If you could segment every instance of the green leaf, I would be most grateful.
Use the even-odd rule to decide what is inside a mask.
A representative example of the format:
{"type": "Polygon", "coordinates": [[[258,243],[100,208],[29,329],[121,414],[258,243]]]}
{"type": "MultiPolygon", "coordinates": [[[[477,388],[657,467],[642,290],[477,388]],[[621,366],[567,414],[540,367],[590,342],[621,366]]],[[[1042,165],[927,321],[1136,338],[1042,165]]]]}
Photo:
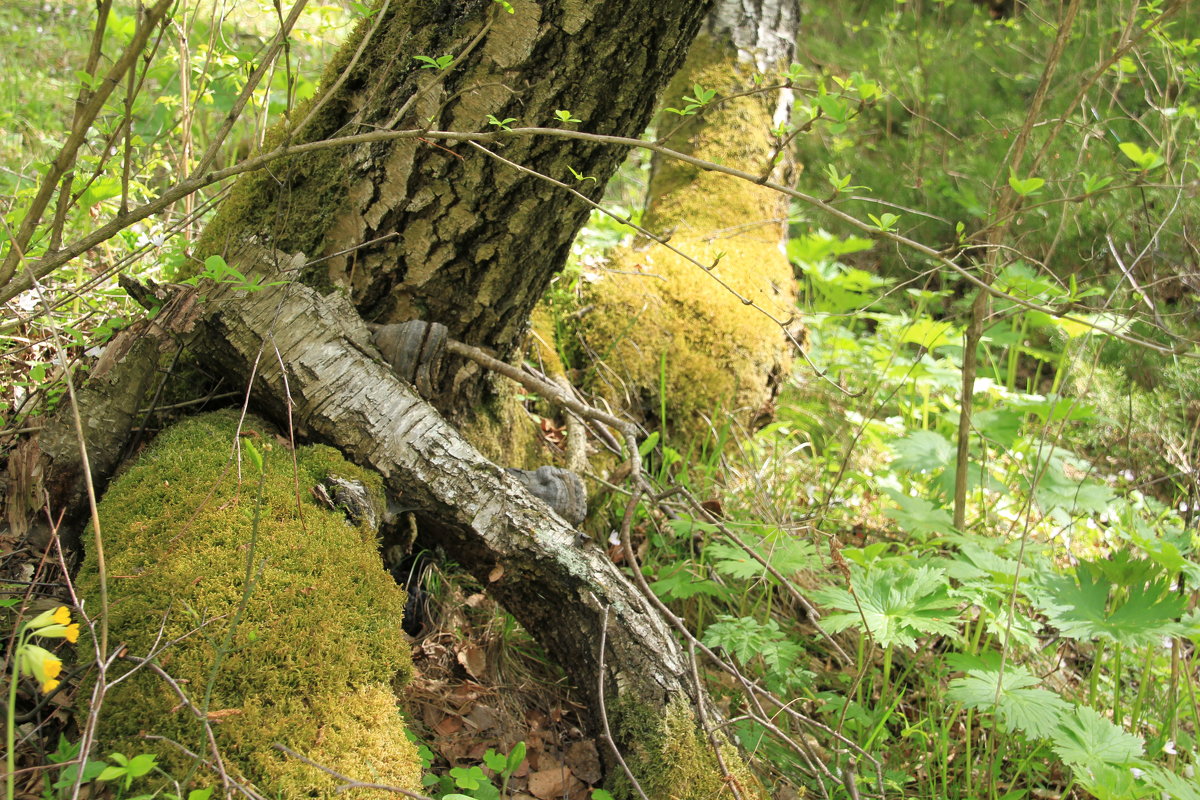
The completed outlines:
{"type": "Polygon", "coordinates": [[[1138,736],[1129,733],[1088,706],[1078,706],[1073,713],[1065,714],[1051,735],[1053,749],[1067,764],[1088,769],[1104,766],[1127,766],[1139,758],[1143,751],[1143,740],[1138,736]]]}
{"type": "Polygon", "coordinates": [[[900,219],[901,216],[886,212],[878,216],[868,213],[868,217],[876,226],[880,231],[889,232],[896,230],[896,224],[900,219]]]}
{"type": "Polygon", "coordinates": [[[1122,153],[1141,171],[1148,171],[1163,165],[1166,159],[1152,150],[1144,150],[1134,142],[1123,142],[1118,145],[1122,153]]]}
{"type": "Polygon", "coordinates": [[[448,54],[434,58],[421,55],[412,57],[422,63],[421,69],[425,69],[432,68],[440,70],[444,70],[452,64],[454,59],[453,55],[448,54]]]}
{"type": "Polygon", "coordinates": [[[921,318],[903,327],[900,333],[900,342],[916,344],[931,351],[938,347],[951,346],[962,346],[962,331],[949,322],[936,321],[928,318],[921,318]]]}
{"type": "Polygon", "coordinates": [[[1038,177],[1030,177],[1023,179],[1017,178],[1015,174],[1010,171],[1008,182],[1013,191],[1022,196],[1031,196],[1037,194],[1041,188],[1045,185],[1045,180],[1038,177]]]}
{"type": "Polygon", "coordinates": [[[489,748],[485,753],[482,760],[487,767],[495,772],[499,773],[503,772],[507,765],[507,760],[506,756],[496,753],[495,750],[489,748]]]}
{"type": "Polygon", "coordinates": [[[948,511],[923,498],[910,496],[894,489],[885,488],[884,492],[896,502],[898,508],[885,508],[883,512],[896,521],[902,530],[910,534],[921,535],[930,533],[945,535],[949,535],[955,532],[951,515],[948,511]]]}
{"type": "Polygon", "coordinates": [[[151,754],[140,754],[131,758],[127,766],[128,773],[130,777],[135,778],[143,776],[153,770],[156,765],[156,757],[151,754]]]}
{"type": "Polygon", "coordinates": [[[1161,579],[1138,585],[1115,585],[1104,573],[1103,569],[1090,562],[1083,561],[1076,567],[1075,576],[1062,576],[1043,579],[1044,588],[1048,590],[1048,596],[1040,603],[1049,620],[1063,635],[1082,640],[1099,638],[1130,646],[1153,645],[1164,635],[1175,635],[1182,632],[1180,624],[1176,622],[1186,608],[1187,598],[1172,591],[1169,580],[1161,579]]]}
{"type": "Polygon", "coordinates": [[[1002,676],[999,669],[970,669],[966,677],[951,680],[946,696],[968,707],[995,713],[1007,731],[1021,730],[1037,738],[1050,737],[1071,705],[1054,692],[1039,688],[1040,680],[1019,665],[1008,665],[1002,676]]]}
{"type": "Polygon", "coordinates": [[[241,438],[244,450],[260,476],[263,472],[263,458],[261,454],[249,438],[241,438]]]}
{"type": "Polygon", "coordinates": [[[926,567],[916,569],[897,567],[877,567],[866,570],[855,567],[852,573],[855,595],[837,587],[830,587],[813,593],[818,601],[843,613],[830,614],[824,620],[827,630],[834,632],[862,625],[865,619],[867,629],[880,646],[889,647],[899,644],[916,650],[916,638],[923,634],[953,635],[957,633],[957,602],[949,597],[947,580],[942,570],[926,567]]]}
{"type": "MultiPolygon", "coordinates": [[[[809,542],[793,537],[788,537],[772,543],[761,543],[757,549],[767,562],[785,576],[813,568],[816,558],[816,550],[809,542]]],[[[705,557],[712,558],[713,568],[720,574],[739,579],[762,579],[776,581],[760,563],[738,546],[722,542],[714,542],[704,549],[705,557]]]]}
{"type": "Polygon", "coordinates": [[[507,775],[512,775],[520,767],[526,756],[527,747],[525,741],[521,741],[516,744],[508,755],[504,772],[507,775]]]}
{"type": "Polygon", "coordinates": [[[757,657],[761,657],[772,672],[788,672],[794,669],[803,652],[803,647],[781,630],[776,620],[769,618],[765,624],[752,617],[735,617],[728,615],[719,615],[716,621],[707,627],[702,638],[708,647],[722,647],[733,653],[743,663],[751,662],[757,657]]]}
{"type": "Polygon", "coordinates": [[[909,472],[929,473],[948,466],[954,461],[956,453],[954,446],[944,437],[936,432],[920,430],[912,432],[907,436],[891,444],[892,448],[898,457],[892,462],[892,468],[909,472]]]}
{"type": "Polygon", "coordinates": [[[977,412],[972,416],[972,425],[984,438],[988,439],[1006,449],[1011,449],[1018,438],[1024,419],[1024,415],[1008,409],[993,409],[977,412]]]}
{"type": "Polygon", "coordinates": [[[643,459],[647,457],[649,453],[653,451],[659,440],[661,434],[657,431],[653,431],[645,438],[638,448],[639,454],[643,459]]]}
{"type": "Polygon", "coordinates": [[[1161,767],[1154,766],[1146,768],[1146,777],[1149,782],[1166,793],[1173,800],[1200,800],[1200,786],[1192,779],[1184,778],[1161,767]]]}
{"type": "Polygon", "coordinates": [[[698,595],[705,595],[719,597],[724,596],[728,592],[718,584],[711,580],[693,575],[686,566],[681,565],[672,570],[661,575],[659,579],[649,585],[657,596],[665,600],[685,600],[698,595]]]}

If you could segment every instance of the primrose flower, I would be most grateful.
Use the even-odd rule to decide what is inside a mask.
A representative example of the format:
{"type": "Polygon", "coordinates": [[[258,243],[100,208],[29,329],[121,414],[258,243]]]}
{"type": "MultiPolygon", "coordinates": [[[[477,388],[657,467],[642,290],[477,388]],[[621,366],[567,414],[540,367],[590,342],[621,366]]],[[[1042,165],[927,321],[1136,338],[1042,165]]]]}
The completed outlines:
{"type": "Polygon", "coordinates": [[[65,606],[60,606],[49,611],[44,612],[26,623],[25,627],[28,632],[41,637],[52,638],[65,638],[72,643],[77,642],[80,630],[78,623],[71,623],[69,609],[65,606]]]}
{"type": "Polygon", "coordinates": [[[22,671],[35,677],[41,685],[42,691],[47,693],[55,689],[61,682],[57,679],[62,669],[62,662],[48,650],[32,644],[25,644],[20,648],[19,655],[22,671]]]}
{"type": "Polygon", "coordinates": [[[70,624],[70,610],[65,606],[58,606],[56,608],[46,611],[30,620],[25,625],[27,630],[34,632],[51,625],[65,626],[70,624]]]}
{"type": "Polygon", "coordinates": [[[48,638],[65,638],[71,643],[76,643],[79,637],[80,627],[78,623],[74,623],[67,625],[57,624],[48,626],[35,632],[35,635],[48,638]]]}

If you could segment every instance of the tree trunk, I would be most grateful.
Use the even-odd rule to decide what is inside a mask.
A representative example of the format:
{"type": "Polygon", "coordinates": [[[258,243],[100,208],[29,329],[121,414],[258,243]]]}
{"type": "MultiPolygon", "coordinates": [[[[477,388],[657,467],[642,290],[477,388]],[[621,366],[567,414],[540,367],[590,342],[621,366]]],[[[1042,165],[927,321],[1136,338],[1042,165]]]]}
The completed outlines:
{"type": "MultiPolygon", "coordinates": [[[[290,284],[251,292],[211,284],[205,303],[186,289],[145,330],[121,332],[113,352],[132,346],[142,357],[117,361],[105,381],[82,395],[84,419],[108,419],[102,431],[86,425],[83,436],[100,467],[91,477],[102,490],[142,406],[151,402],[158,384],[153,372],[171,361],[177,347],[193,347],[200,362],[250,385],[256,407],[280,420],[293,420],[299,437],[331,443],[357,463],[378,470],[401,503],[418,509],[419,522],[545,645],[598,710],[601,680],[609,698],[664,714],[673,697],[707,703],[688,682],[686,660],[657,612],[594,544],[578,545],[577,533],[476,452],[441,415],[386,369],[369,343],[361,314],[374,321],[419,317],[448,325],[454,337],[503,351],[512,347],[588,209],[472,149],[401,141],[299,158],[241,183],[204,236],[206,252],[222,252],[249,274],[277,274],[280,245],[305,251],[291,261],[290,284]],[[349,292],[320,295],[296,277],[349,292]],[[600,674],[600,630],[607,630],[607,670],[600,674]]],[[[512,18],[489,0],[410,1],[367,20],[328,71],[328,92],[295,116],[314,115],[293,141],[434,121],[445,128],[482,129],[488,114],[542,123],[567,109],[591,131],[636,137],[648,120],[658,88],[677,66],[709,3],[694,0],[516,1],[512,18]],[[442,77],[412,59],[449,53],[462,60],[442,77]],[[352,53],[371,34],[361,56],[352,53]]],[[[81,509],[84,469],[71,447],[66,414],[58,420],[10,459],[10,479],[25,499],[8,509],[18,527],[42,513],[44,488],[53,489],[48,509],[81,509]]],[[[561,179],[568,166],[598,179],[580,184],[581,191],[598,193],[623,154],[583,143],[528,139],[509,144],[503,156],[561,179]]],[[[444,409],[468,409],[479,395],[478,381],[463,367],[439,398],[444,409]]]]}
{"type": "MultiPolygon", "coordinates": [[[[596,274],[580,304],[591,309],[578,327],[587,352],[607,353],[607,369],[591,371],[598,376],[593,389],[657,422],[663,431],[694,442],[729,419],[750,428],[772,417],[772,398],[791,369],[795,333],[795,275],[780,246],[786,235],[789,202],[777,192],[655,155],[643,227],[668,243],[637,241],[611,255],[612,268],[596,274]]],[[[792,163],[784,135],[790,116],[792,92],[777,86],[792,56],[799,15],[798,0],[724,0],[718,3],[663,98],[668,109],[659,117],[659,132],[668,146],[700,158],[786,182],[792,163]],[[707,90],[717,93],[700,108],[684,99],[707,90]]]]}
{"type": "MultiPolygon", "coordinates": [[[[303,279],[311,285],[345,289],[362,316],[373,323],[420,319],[445,324],[454,339],[508,353],[518,343],[531,311],[562,264],[590,208],[560,189],[502,164],[469,145],[449,146],[408,139],[307,154],[241,181],[202,238],[202,254],[231,251],[249,238],[286,252],[303,252],[313,260],[303,279]]],[[[583,122],[569,125],[583,131],[637,137],[648,123],[661,85],[676,71],[710,3],[703,0],[541,0],[512,0],[512,15],[490,0],[392,2],[357,62],[351,57],[377,20],[367,18],[326,71],[325,90],[293,116],[300,127],[292,136],[282,124],[272,139],[301,142],[384,129],[429,127],[464,131],[494,130],[487,115],[519,125],[559,125],[554,112],[565,109],[583,122]],[[425,68],[415,57],[455,56],[447,70],[425,68]]],[[[516,139],[503,147],[503,157],[560,180],[572,181],[568,167],[597,180],[579,183],[578,190],[596,199],[625,154],[617,149],[584,141],[516,139]]],[[[438,408],[462,412],[481,396],[476,367],[460,362],[439,393],[438,408]]]]}

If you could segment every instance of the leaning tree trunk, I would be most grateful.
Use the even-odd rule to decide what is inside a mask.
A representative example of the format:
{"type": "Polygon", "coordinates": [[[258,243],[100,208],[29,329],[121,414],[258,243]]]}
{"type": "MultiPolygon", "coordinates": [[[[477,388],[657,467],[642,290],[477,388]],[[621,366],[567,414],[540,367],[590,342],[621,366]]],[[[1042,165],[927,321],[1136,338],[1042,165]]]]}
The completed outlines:
{"type": "MultiPolygon", "coordinates": [[[[532,309],[566,259],[571,242],[589,212],[588,205],[540,179],[516,171],[470,146],[409,139],[298,156],[282,167],[250,177],[238,185],[202,238],[203,255],[226,250],[249,238],[286,252],[303,252],[315,263],[306,270],[306,284],[344,289],[366,321],[385,323],[419,318],[446,325],[454,339],[508,353],[518,343],[532,309]]],[[[294,114],[298,131],[281,124],[271,140],[305,142],[340,135],[401,128],[489,131],[488,116],[522,126],[561,125],[554,112],[566,109],[579,121],[569,127],[592,133],[638,136],[647,125],[662,84],[675,72],[710,3],[700,0],[632,0],[600,2],[512,0],[513,15],[490,0],[394,2],[380,20],[366,19],[326,71],[324,92],[294,114]],[[445,71],[427,67],[414,57],[455,57],[445,71]],[[356,47],[369,39],[361,57],[353,59],[356,47]]],[[[580,191],[596,199],[625,153],[597,143],[529,138],[509,141],[502,149],[503,157],[543,174],[571,182],[570,169],[597,179],[579,184],[580,191]]],[[[480,399],[475,366],[459,363],[469,374],[450,374],[436,404],[459,413],[480,399]]]]}
{"type": "MultiPolygon", "coordinates": [[[[662,428],[687,440],[702,437],[727,418],[749,428],[770,418],[775,391],[791,371],[796,336],[794,274],[781,246],[786,234],[789,201],[774,191],[655,155],[643,227],[667,243],[638,242],[611,255],[612,268],[595,276],[580,303],[589,310],[578,327],[585,349],[607,353],[608,369],[592,388],[608,395],[613,402],[644,401],[641,416],[657,419],[662,428]]],[[[666,91],[658,127],[666,145],[693,156],[785,182],[792,166],[787,135],[793,93],[779,83],[792,57],[800,12],[797,0],[720,0],[693,45],[685,64],[666,91]],[[717,93],[702,109],[682,99],[705,91],[717,93]]]]}

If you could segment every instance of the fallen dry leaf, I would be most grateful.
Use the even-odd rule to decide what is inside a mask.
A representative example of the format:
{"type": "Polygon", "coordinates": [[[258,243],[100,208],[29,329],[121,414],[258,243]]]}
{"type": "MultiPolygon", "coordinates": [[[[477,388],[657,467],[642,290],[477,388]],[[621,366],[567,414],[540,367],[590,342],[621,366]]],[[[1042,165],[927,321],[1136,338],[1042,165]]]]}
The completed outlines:
{"type": "Polygon", "coordinates": [[[567,749],[565,755],[565,763],[573,774],[582,781],[589,784],[595,784],[599,782],[603,775],[597,748],[593,739],[588,739],[573,743],[567,749]]]}
{"type": "Polygon", "coordinates": [[[441,736],[448,736],[459,731],[463,726],[463,721],[461,717],[455,716],[446,716],[434,726],[434,730],[441,736]]]}

